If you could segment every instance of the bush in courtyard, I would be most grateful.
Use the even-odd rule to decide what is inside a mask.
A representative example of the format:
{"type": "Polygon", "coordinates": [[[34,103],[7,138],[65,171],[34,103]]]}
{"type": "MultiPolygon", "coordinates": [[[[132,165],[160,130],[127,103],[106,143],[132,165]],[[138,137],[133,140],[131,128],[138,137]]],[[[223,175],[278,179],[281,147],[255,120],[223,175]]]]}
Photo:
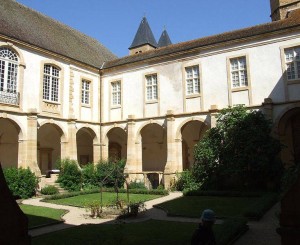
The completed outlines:
{"type": "Polygon", "coordinates": [[[90,163],[82,167],[82,187],[84,190],[88,190],[97,188],[98,185],[99,187],[99,183],[97,183],[96,173],[96,169],[93,163],[90,163]]]}
{"type": "Polygon", "coordinates": [[[198,183],[197,182],[195,178],[189,170],[186,170],[177,175],[177,179],[178,178],[176,182],[175,183],[175,189],[179,191],[187,191],[196,190],[200,188],[200,184],[198,183]]]}
{"type": "Polygon", "coordinates": [[[45,187],[41,189],[41,194],[46,195],[53,195],[58,194],[59,190],[58,192],[58,188],[52,185],[48,185],[50,186],[45,186],[45,187]]]}
{"type": "Polygon", "coordinates": [[[57,182],[65,189],[71,191],[79,191],[81,188],[82,179],[81,172],[76,161],[74,160],[66,159],[62,159],[60,165],[60,173],[57,182]]]}
{"type": "Polygon", "coordinates": [[[224,109],[218,114],[216,127],[208,130],[204,136],[195,147],[194,153],[195,161],[192,171],[198,182],[203,183],[202,189],[247,189],[266,188],[271,182],[274,183],[280,179],[281,169],[281,163],[275,159],[281,149],[279,141],[271,137],[271,124],[260,111],[249,111],[243,106],[236,106],[236,107],[224,109]]]}
{"type": "Polygon", "coordinates": [[[139,182],[135,181],[134,182],[130,182],[128,186],[129,189],[146,189],[146,187],[144,183],[143,182],[139,182]]]}
{"type": "Polygon", "coordinates": [[[8,186],[13,195],[17,198],[29,198],[35,195],[38,182],[38,179],[32,171],[28,168],[26,169],[22,168],[18,168],[12,167],[13,168],[8,168],[4,169],[4,175],[8,186]]]}
{"type": "Polygon", "coordinates": [[[113,187],[117,184],[118,187],[122,187],[124,183],[125,180],[124,175],[125,160],[120,160],[116,162],[114,162],[109,160],[107,161],[100,161],[96,166],[96,174],[95,172],[96,181],[98,185],[102,185],[108,187],[113,187]]]}

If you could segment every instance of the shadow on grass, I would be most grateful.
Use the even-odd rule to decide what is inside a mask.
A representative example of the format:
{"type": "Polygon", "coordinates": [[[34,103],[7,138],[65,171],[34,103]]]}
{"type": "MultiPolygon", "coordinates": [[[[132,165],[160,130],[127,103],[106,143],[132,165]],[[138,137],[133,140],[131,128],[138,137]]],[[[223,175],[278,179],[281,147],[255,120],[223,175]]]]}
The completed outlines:
{"type": "Polygon", "coordinates": [[[29,229],[33,229],[42,227],[55,224],[59,224],[65,222],[62,219],[60,220],[55,219],[46,217],[39,216],[28,214],[25,215],[28,217],[28,223],[29,229]]]}

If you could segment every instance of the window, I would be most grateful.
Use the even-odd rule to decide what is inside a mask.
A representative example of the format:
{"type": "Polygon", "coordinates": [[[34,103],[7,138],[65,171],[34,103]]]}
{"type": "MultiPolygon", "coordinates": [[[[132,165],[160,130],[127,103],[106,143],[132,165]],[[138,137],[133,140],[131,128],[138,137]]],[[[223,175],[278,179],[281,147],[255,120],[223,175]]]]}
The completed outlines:
{"type": "Polygon", "coordinates": [[[111,83],[112,89],[112,105],[114,106],[121,105],[121,82],[119,81],[115,81],[117,82],[113,82],[111,83]]]}
{"type": "Polygon", "coordinates": [[[11,93],[16,94],[17,92],[17,84],[18,64],[18,58],[15,52],[6,47],[2,47],[1,49],[0,47],[0,91],[8,93],[11,93]]]}
{"type": "Polygon", "coordinates": [[[59,86],[59,73],[60,73],[58,68],[52,65],[46,64],[48,65],[44,65],[43,85],[43,99],[49,101],[54,102],[58,102],[59,86]]]}
{"type": "Polygon", "coordinates": [[[186,74],[186,87],[187,95],[199,94],[200,92],[200,84],[199,71],[199,67],[197,66],[191,66],[193,67],[189,67],[185,68],[186,74]]]}
{"type": "Polygon", "coordinates": [[[157,78],[157,75],[155,74],[151,75],[147,75],[146,78],[146,97],[148,101],[153,100],[157,100],[158,98],[157,78]]]}
{"type": "Polygon", "coordinates": [[[231,75],[231,79],[233,89],[234,88],[244,87],[248,86],[247,68],[246,61],[246,57],[238,57],[240,58],[236,58],[230,59],[231,75]]]}
{"type": "Polygon", "coordinates": [[[295,80],[300,79],[300,47],[296,47],[294,48],[287,49],[285,50],[285,54],[286,70],[287,80],[295,80]]]}
{"type": "Polygon", "coordinates": [[[82,81],[81,100],[82,104],[88,104],[86,105],[90,104],[90,81],[88,81],[83,79],[82,81]]]}

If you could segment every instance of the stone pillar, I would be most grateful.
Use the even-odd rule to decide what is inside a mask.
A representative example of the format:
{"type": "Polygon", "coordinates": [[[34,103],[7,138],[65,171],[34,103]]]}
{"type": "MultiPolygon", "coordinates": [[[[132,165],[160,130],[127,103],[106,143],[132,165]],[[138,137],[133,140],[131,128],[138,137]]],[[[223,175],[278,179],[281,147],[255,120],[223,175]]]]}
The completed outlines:
{"type": "Polygon", "coordinates": [[[133,115],[129,115],[127,121],[128,119],[127,128],[127,161],[125,169],[125,173],[130,174],[136,173],[138,172],[142,172],[142,145],[140,141],[136,142],[135,116],[133,115]]]}
{"type": "Polygon", "coordinates": [[[211,108],[209,109],[210,121],[210,126],[211,128],[216,127],[217,121],[218,110],[217,105],[211,105],[211,108]]]}
{"type": "Polygon", "coordinates": [[[99,143],[93,143],[93,161],[94,163],[98,163],[101,158],[101,148],[100,150],[101,146],[99,143]]]}
{"type": "MultiPolygon", "coordinates": [[[[77,148],[76,131],[77,131],[76,126],[76,121],[73,119],[71,119],[68,123],[68,135],[67,146],[64,150],[68,151],[63,154],[65,155],[69,158],[77,161],[77,148]]],[[[63,152],[63,141],[62,143],[62,147],[61,151],[63,152]]]]}
{"type": "Polygon", "coordinates": [[[109,142],[106,136],[102,134],[104,133],[102,131],[101,133],[101,141],[100,146],[101,150],[100,148],[101,154],[101,160],[107,160],[109,156],[109,142]]]}
{"type": "Polygon", "coordinates": [[[273,121],[273,102],[271,98],[265,98],[263,104],[262,102],[263,108],[263,112],[266,118],[267,119],[273,121]]]}
{"type": "Polygon", "coordinates": [[[300,208],[299,210],[300,204],[300,198],[299,194],[300,190],[300,176],[298,176],[296,183],[292,186],[284,196],[281,201],[280,227],[276,230],[281,236],[281,245],[296,245],[300,244],[300,208]]]}
{"type": "Polygon", "coordinates": [[[30,112],[30,113],[27,117],[27,137],[26,144],[22,147],[26,148],[26,162],[28,167],[32,170],[38,175],[41,175],[41,171],[38,165],[37,154],[37,113],[35,109],[30,112]]]}
{"type": "Polygon", "coordinates": [[[175,122],[174,114],[172,110],[168,110],[166,115],[167,119],[167,161],[166,166],[164,172],[164,182],[165,188],[169,188],[170,186],[171,179],[175,176],[176,172],[182,172],[183,168],[182,163],[182,148],[181,139],[175,139],[176,135],[175,122]]]}

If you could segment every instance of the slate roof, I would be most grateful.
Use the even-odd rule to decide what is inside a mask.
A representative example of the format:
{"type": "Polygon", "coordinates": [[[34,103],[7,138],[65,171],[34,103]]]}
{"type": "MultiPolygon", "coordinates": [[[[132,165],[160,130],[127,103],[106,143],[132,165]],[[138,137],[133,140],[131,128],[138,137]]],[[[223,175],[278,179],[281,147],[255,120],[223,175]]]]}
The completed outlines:
{"type": "Polygon", "coordinates": [[[44,15],[16,2],[15,0],[0,0],[0,34],[16,39],[53,52],[70,58],[76,60],[94,67],[100,68],[104,61],[109,61],[118,57],[96,40],[81,33],[67,26],[44,15]]]}
{"type": "Polygon", "coordinates": [[[131,49],[142,46],[143,45],[148,44],[156,48],[158,45],[155,39],[151,29],[145,16],[143,18],[138,29],[133,41],[129,49],[131,49]]]}
{"type": "Polygon", "coordinates": [[[158,42],[158,47],[164,47],[172,44],[172,43],[168,34],[166,30],[165,29],[162,33],[158,42]]]}
{"type": "Polygon", "coordinates": [[[300,9],[292,11],[288,18],[284,19],[285,20],[276,21],[251,27],[233,31],[211,36],[171,45],[153,50],[134,55],[128,56],[105,63],[104,68],[109,68],[141,61],[146,62],[150,59],[161,57],[171,54],[173,55],[177,53],[185,52],[197,48],[202,48],[207,47],[211,45],[222,44],[226,45],[226,42],[244,40],[245,38],[258,37],[261,35],[272,33],[279,31],[287,30],[296,27],[300,28],[300,9]]]}

